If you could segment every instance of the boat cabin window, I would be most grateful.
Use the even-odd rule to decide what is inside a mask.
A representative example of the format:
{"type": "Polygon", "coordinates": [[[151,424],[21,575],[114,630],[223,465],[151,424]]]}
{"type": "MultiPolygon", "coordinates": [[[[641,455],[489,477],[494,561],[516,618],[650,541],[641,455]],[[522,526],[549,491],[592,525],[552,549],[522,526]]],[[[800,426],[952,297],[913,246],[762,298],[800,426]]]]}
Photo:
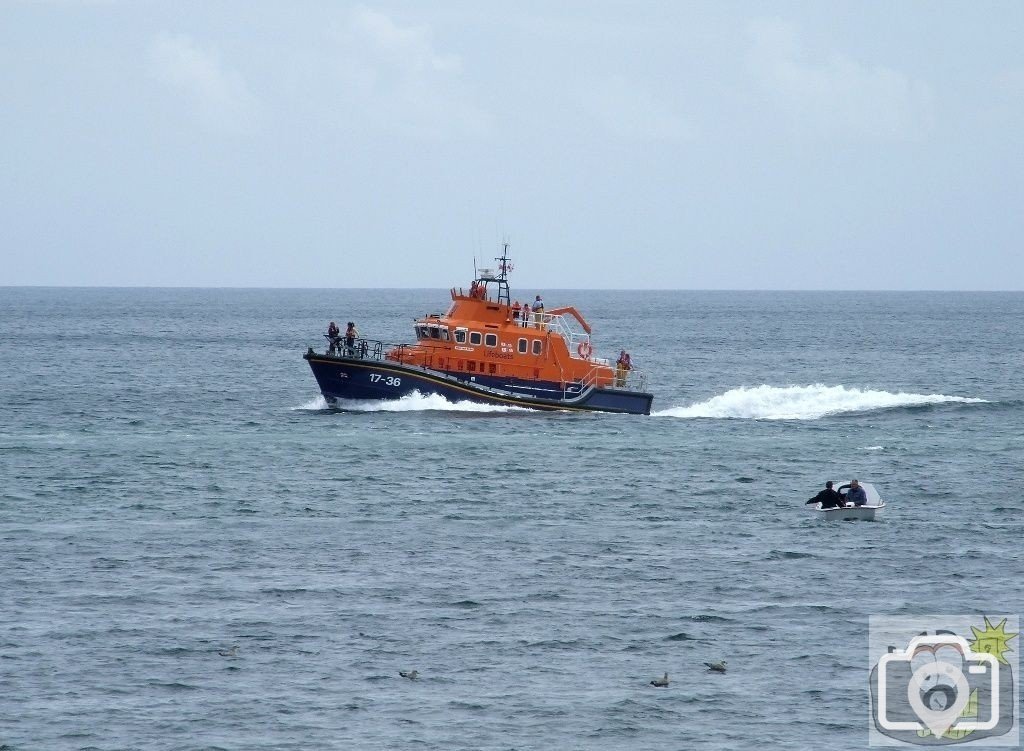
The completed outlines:
{"type": "Polygon", "coordinates": [[[480,345],[482,338],[480,332],[470,332],[470,345],[480,345]]]}
{"type": "Polygon", "coordinates": [[[533,340],[532,349],[534,355],[540,355],[542,351],[542,344],[541,340],[533,340]]]}
{"type": "Polygon", "coordinates": [[[428,326],[417,326],[416,329],[417,338],[421,339],[425,339],[430,337],[429,328],[428,326]]]}
{"type": "Polygon", "coordinates": [[[497,335],[489,333],[485,335],[485,345],[489,347],[497,347],[497,335]]]}
{"type": "Polygon", "coordinates": [[[467,334],[467,330],[462,328],[458,328],[455,332],[454,337],[456,342],[464,344],[466,342],[467,334]]]}
{"type": "Polygon", "coordinates": [[[430,338],[435,339],[440,339],[440,332],[438,327],[433,326],[429,327],[428,326],[430,338]]]}
{"type": "Polygon", "coordinates": [[[440,328],[440,336],[443,341],[449,341],[449,330],[446,328],[440,328]]]}
{"type": "Polygon", "coordinates": [[[518,353],[527,353],[528,349],[528,342],[526,338],[520,338],[518,341],[518,353]]]}

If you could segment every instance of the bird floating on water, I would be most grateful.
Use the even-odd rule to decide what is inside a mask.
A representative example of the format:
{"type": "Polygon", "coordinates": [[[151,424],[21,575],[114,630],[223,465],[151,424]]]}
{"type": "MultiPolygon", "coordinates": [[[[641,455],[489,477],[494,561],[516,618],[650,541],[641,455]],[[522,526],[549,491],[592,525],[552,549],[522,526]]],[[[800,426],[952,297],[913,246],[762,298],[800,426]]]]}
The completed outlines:
{"type": "Polygon", "coordinates": [[[712,662],[714,663],[707,662],[703,663],[708,667],[710,673],[711,672],[725,673],[727,663],[723,660],[724,661],[712,662]]]}
{"type": "Polygon", "coordinates": [[[219,650],[218,654],[223,657],[236,657],[239,647],[238,645],[234,645],[228,650],[219,650]]]}
{"type": "Polygon", "coordinates": [[[655,679],[650,681],[650,685],[657,687],[664,688],[669,686],[669,679],[667,671],[661,679],[655,679]]]}
{"type": "Polygon", "coordinates": [[[414,680],[418,678],[418,670],[413,670],[411,671],[399,671],[399,675],[404,678],[411,679],[409,680],[414,680]]]}

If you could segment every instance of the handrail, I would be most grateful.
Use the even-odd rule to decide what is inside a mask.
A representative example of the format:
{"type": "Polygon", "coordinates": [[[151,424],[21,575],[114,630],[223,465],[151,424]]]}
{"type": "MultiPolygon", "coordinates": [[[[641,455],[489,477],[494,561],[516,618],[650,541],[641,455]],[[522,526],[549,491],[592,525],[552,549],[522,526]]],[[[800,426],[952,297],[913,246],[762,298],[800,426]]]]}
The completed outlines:
{"type": "MultiPolygon", "coordinates": [[[[618,375],[613,375],[611,386],[615,388],[645,392],[648,378],[646,372],[640,370],[632,369],[624,372],[622,384],[617,383],[618,375]]],[[[582,386],[588,388],[598,384],[598,376],[603,373],[602,368],[594,367],[578,381],[582,386]]]]}
{"type": "Polygon", "coordinates": [[[590,344],[590,328],[576,312],[574,308],[559,308],[552,312],[530,313],[529,322],[522,327],[526,329],[538,329],[555,333],[564,339],[571,356],[575,357],[575,348],[581,343],[585,342],[590,344]],[[573,315],[584,327],[587,335],[581,335],[572,329],[567,323],[566,318],[560,311],[570,311],[573,315]]]}
{"type": "Polygon", "coordinates": [[[552,309],[549,314],[553,316],[561,317],[562,314],[568,314],[575,318],[581,325],[584,330],[588,335],[592,333],[591,327],[574,306],[564,306],[562,307],[552,309]]]}

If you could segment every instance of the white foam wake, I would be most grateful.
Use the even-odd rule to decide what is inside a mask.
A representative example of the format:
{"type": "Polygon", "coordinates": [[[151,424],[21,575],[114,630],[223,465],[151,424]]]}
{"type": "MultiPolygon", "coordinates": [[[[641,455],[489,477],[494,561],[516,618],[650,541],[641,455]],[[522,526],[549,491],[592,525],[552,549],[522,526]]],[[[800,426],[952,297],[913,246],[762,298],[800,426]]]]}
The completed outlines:
{"type": "Polygon", "coordinates": [[[292,410],[299,411],[320,411],[328,409],[328,405],[325,398],[321,395],[318,395],[317,397],[299,406],[291,408],[292,410]]]}
{"type": "MultiPolygon", "coordinates": [[[[524,408],[462,401],[453,402],[437,394],[424,395],[415,391],[398,399],[390,400],[364,400],[360,399],[338,400],[337,406],[345,411],[373,412],[447,411],[488,413],[501,412],[520,411],[524,408]]],[[[322,395],[309,402],[293,409],[314,411],[328,409],[329,405],[322,395]]]]}
{"type": "Polygon", "coordinates": [[[741,387],[688,407],[675,407],[652,413],[652,416],[688,418],[729,418],[779,420],[810,420],[841,413],[950,402],[971,403],[986,402],[983,399],[935,394],[894,393],[883,391],[814,384],[815,385],[778,387],[763,385],[751,388],[741,387]]]}

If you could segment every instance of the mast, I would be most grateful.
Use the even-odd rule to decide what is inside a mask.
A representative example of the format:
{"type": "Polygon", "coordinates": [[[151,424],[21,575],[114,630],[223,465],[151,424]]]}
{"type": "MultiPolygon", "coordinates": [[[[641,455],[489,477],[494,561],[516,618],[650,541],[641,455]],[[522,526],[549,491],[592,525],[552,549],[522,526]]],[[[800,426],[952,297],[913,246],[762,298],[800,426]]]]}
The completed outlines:
{"type": "Polygon", "coordinates": [[[509,286],[507,280],[508,273],[512,271],[513,267],[508,252],[510,245],[507,241],[502,244],[502,256],[494,258],[498,263],[498,269],[499,271],[497,279],[498,285],[498,300],[499,304],[511,305],[509,286]]]}

